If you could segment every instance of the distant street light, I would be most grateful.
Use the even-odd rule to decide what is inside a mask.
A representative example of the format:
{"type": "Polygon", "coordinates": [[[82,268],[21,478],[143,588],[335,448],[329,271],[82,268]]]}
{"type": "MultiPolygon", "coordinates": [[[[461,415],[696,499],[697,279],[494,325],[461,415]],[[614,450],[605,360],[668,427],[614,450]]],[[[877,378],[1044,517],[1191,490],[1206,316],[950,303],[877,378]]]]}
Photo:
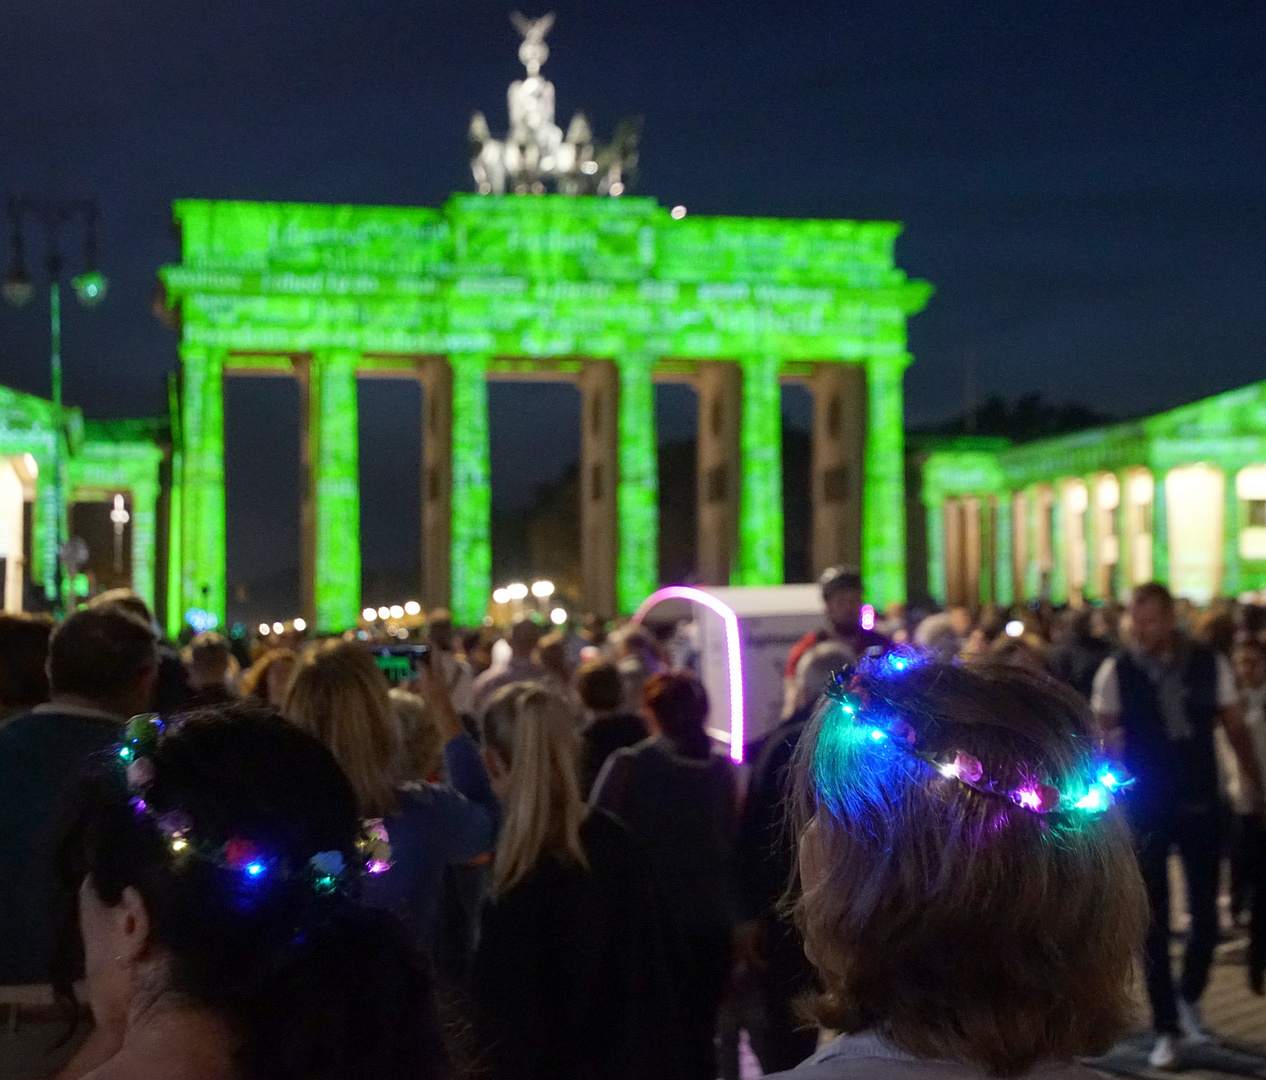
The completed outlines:
{"type": "Polygon", "coordinates": [[[523,600],[528,594],[528,587],[522,583],[512,583],[506,587],[506,592],[509,599],[514,600],[523,600]]]}
{"type": "MultiPolygon", "coordinates": [[[[60,279],[64,266],[59,244],[63,227],[79,219],[83,224],[85,272],[72,279],[71,283],[82,304],[92,307],[104,300],[108,281],[97,268],[97,229],[99,210],[94,200],[16,197],[9,200],[7,210],[10,226],[10,264],[0,289],[5,300],[15,306],[23,306],[34,294],[33,282],[26,268],[24,227],[29,220],[41,227],[45,238],[45,266],[49,281],[50,313],[50,361],[51,395],[59,421],[54,442],[52,487],[53,499],[53,522],[59,551],[63,550],[67,539],[63,494],[63,428],[61,422],[62,392],[60,279]]],[[[53,567],[55,596],[50,600],[56,612],[61,613],[65,606],[61,558],[53,567]]]]}
{"type": "Polygon", "coordinates": [[[545,580],[538,580],[531,585],[531,592],[533,596],[539,599],[543,599],[552,595],[555,590],[555,586],[551,581],[545,580]]]}

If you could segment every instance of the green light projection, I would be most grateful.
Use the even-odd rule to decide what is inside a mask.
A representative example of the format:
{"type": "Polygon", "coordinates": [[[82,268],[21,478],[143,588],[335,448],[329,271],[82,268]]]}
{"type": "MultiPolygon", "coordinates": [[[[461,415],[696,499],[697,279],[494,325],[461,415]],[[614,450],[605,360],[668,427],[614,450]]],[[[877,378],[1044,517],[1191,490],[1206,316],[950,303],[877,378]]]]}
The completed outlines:
{"type": "Polygon", "coordinates": [[[359,539],[358,409],[356,371],[359,355],[350,349],[331,349],[315,356],[309,380],[309,409],[315,420],[316,445],[309,450],[313,457],[315,502],[315,555],[314,584],[316,625],[319,633],[339,632],[356,624],[360,610],[361,561],[359,539]]]}
{"type": "MultiPolygon", "coordinates": [[[[1266,464],[1266,385],[1263,381],[1134,421],[1013,446],[1004,440],[971,438],[948,441],[931,450],[923,467],[922,498],[928,512],[929,577],[936,599],[946,598],[944,507],[947,500],[969,496],[999,498],[999,511],[1015,492],[1024,493],[1027,518],[1027,557],[1021,581],[1026,600],[1040,596],[1043,576],[1039,561],[1043,534],[1049,530],[1051,564],[1046,586],[1053,603],[1069,600],[1068,558],[1063,487],[1068,480],[1082,480],[1091,494],[1090,511],[1085,515],[1086,547],[1091,559],[1084,597],[1101,600],[1094,554],[1102,549],[1096,519],[1095,482],[1109,472],[1118,478],[1122,500],[1130,499],[1130,478],[1142,472],[1153,480],[1150,506],[1152,579],[1170,581],[1170,514],[1183,514],[1183,507],[1170,507],[1165,478],[1172,469],[1200,463],[1219,470],[1225,479],[1222,547],[1202,553],[1218,568],[1215,592],[1227,595],[1266,589],[1266,558],[1247,557],[1241,546],[1241,530],[1247,522],[1247,504],[1237,496],[1236,475],[1247,466],[1266,464]],[[1043,519],[1042,491],[1054,494],[1048,525],[1043,519]]],[[[1125,599],[1131,586],[1132,537],[1126,533],[1132,515],[1123,507],[1116,515],[1117,580],[1117,599],[1125,599]]],[[[999,570],[1003,537],[998,536],[999,570]]]]}
{"type": "Polygon", "coordinates": [[[478,622],[486,611],[491,583],[491,485],[486,373],[489,357],[481,354],[450,355],[453,374],[452,570],[452,592],[451,607],[458,619],[469,624],[478,622]]]}
{"type": "MultiPolygon", "coordinates": [[[[336,353],[363,370],[416,357],[447,356],[454,370],[451,597],[425,597],[428,603],[449,603],[463,622],[482,616],[491,586],[485,376],[539,369],[567,378],[584,358],[615,358],[620,378],[617,591],[621,610],[630,611],[656,587],[657,482],[652,377],[659,368],[722,359],[742,364],[745,378],[738,578],[751,584],[781,581],[782,548],[778,378],[810,364],[834,361],[866,364],[871,385],[866,446],[863,557],[869,595],[878,605],[905,598],[901,372],[907,362],[905,319],[925,305],[931,286],[908,279],[892,260],[899,225],[883,222],[673,217],[650,198],[455,195],[440,209],[183,200],[174,205],[182,237],[182,262],[160,272],[168,303],[179,310],[184,369],[178,502],[181,609],[196,603],[223,618],[223,420],[216,405],[223,370],[310,356],[316,372],[336,353]]],[[[315,573],[315,602],[323,627],[360,608],[357,544],[344,462],[331,462],[330,493],[342,510],[318,511],[317,552],[340,552],[339,562],[315,573]]],[[[355,424],[323,407],[315,422],[351,432],[355,424]]]]}
{"type": "Polygon", "coordinates": [[[621,545],[617,574],[617,599],[622,611],[633,611],[658,585],[658,486],[656,422],[652,376],[654,357],[644,354],[618,356],[617,366],[619,381],[619,475],[617,505],[621,545]]]}
{"type": "Polygon", "coordinates": [[[31,454],[37,466],[32,513],[32,535],[29,572],[32,580],[41,584],[47,596],[53,595],[58,544],[53,515],[55,495],[51,481],[54,465],[54,442],[59,421],[66,436],[62,454],[64,507],[79,501],[103,501],[115,493],[127,494],[131,509],[132,587],[153,608],[155,601],[155,582],[159,473],[163,452],[157,443],[162,425],[146,420],[85,421],[79,409],[66,407],[58,410],[51,401],[0,387],[0,456],[31,454]]]}
{"type": "Polygon", "coordinates": [[[740,498],[738,568],[736,585],[762,585],[782,583],[784,532],[783,528],[781,391],[778,377],[780,365],[777,355],[744,358],[742,365],[741,491],[740,498]]]}

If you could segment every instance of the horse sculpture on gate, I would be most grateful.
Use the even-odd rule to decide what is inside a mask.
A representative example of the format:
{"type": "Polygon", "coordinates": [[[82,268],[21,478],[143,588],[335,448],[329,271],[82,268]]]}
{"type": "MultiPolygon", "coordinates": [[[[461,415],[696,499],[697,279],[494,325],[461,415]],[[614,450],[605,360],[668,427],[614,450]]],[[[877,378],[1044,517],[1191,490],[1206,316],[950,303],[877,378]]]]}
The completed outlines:
{"type": "Polygon", "coordinates": [[[556,123],[554,85],[539,73],[549,51],[544,39],[555,19],[552,13],[534,20],[515,11],[510,18],[523,37],[518,54],[528,75],[512,83],[508,91],[509,132],[503,140],[493,138],[483,112],[475,112],[470,124],[471,168],[477,191],[484,194],[544,193],[550,183],[559,194],[622,195],[637,162],[638,122],[626,120],[618,127],[612,142],[602,147],[595,142],[587,118],[578,111],[573,117],[565,135],[556,123]]]}

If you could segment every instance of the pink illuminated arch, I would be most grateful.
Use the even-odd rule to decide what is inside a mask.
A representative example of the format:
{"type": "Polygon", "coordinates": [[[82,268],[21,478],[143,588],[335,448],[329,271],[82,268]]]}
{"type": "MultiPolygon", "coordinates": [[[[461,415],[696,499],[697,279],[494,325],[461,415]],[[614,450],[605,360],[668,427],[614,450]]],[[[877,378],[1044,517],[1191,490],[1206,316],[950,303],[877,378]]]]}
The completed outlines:
{"type": "Polygon", "coordinates": [[[728,606],[710,594],[698,589],[686,586],[669,586],[656,591],[641,604],[633,616],[634,621],[640,623],[651,609],[662,601],[673,599],[681,599],[700,604],[717,614],[723,622],[726,643],[731,721],[730,726],[730,758],[737,763],[743,762],[744,727],[743,686],[738,615],[728,606]]]}

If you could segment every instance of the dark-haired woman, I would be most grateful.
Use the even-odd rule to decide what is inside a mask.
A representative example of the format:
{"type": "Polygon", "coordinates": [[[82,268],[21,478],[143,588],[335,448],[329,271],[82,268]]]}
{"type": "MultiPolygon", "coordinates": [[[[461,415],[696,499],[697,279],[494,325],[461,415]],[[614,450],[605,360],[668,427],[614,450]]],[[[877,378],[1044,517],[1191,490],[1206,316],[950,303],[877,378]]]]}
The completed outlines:
{"type": "Polygon", "coordinates": [[[799,742],[792,772],[801,886],[797,914],[808,954],[826,988],[817,1011],[823,1026],[845,1033],[796,1069],[775,1075],[796,1080],[977,1080],[990,1076],[1093,1080],[1075,1058],[1104,1052],[1133,1019],[1133,973],[1148,923],[1147,902],[1126,822],[1116,804],[1127,777],[1094,752],[1091,717],[1077,692],[1049,677],[990,659],[960,666],[905,650],[863,660],[848,685],[834,688],[799,742]]]}
{"type": "Polygon", "coordinates": [[[652,737],[634,747],[618,750],[608,760],[593,789],[591,805],[611,812],[625,823],[646,848],[685,947],[681,972],[681,1012],[689,1079],[712,1080],[717,1075],[713,1043],[717,1016],[728,973],[737,906],[733,859],[737,822],[737,785],[732,763],[714,749],[706,728],[709,701],[699,680],[690,672],[674,671],[652,674],[642,689],[642,713],[652,737]]]}
{"type": "MultiPolygon", "coordinates": [[[[135,720],[120,751],[83,785],[57,857],[64,911],[72,931],[76,909],[81,942],[68,934],[57,965],[66,991],[81,962],[94,1015],[125,1018],[117,1051],[86,1074],[94,1080],[319,1080],[357,1076],[425,1080],[449,1075],[448,1059],[426,965],[395,918],[357,905],[354,897],[367,854],[354,794],[334,759],[317,741],[258,705],[243,703],[196,715],[179,725],[135,720]]],[[[367,855],[381,864],[386,850],[374,841],[367,855]]]]}

